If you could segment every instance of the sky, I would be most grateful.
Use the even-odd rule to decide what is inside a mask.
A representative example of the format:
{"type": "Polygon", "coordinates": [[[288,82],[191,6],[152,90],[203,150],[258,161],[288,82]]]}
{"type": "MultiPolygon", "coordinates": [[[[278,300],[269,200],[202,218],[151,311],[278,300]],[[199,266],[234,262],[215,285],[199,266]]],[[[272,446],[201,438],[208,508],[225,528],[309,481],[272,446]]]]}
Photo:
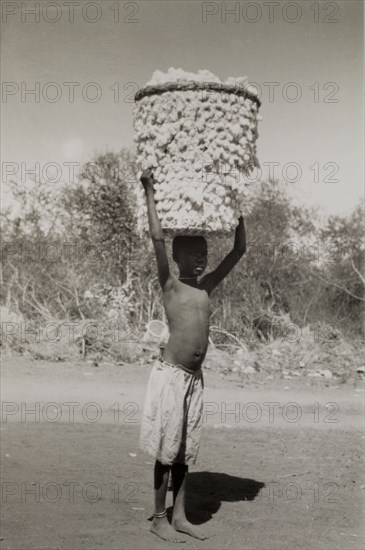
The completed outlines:
{"type": "Polygon", "coordinates": [[[133,145],[133,94],[149,80],[156,69],[165,71],[171,66],[195,72],[200,69],[208,69],[222,79],[232,76],[246,76],[257,89],[262,102],[257,147],[263,178],[271,175],[286,182],[297,204],[318,206],[323,214],[348,215],[363,195],[363,2],[348,0],[336,2],[235,1],[217,2],[158,0],[127,2],[103,0],[92,2],[66,0],[27,2],[25,9],[22,2],[2,0],[2,146],[1,150],[3,205],[11,204],[6,184],[12,178],[26,179],[28,170],[34,169],[55,184],[73,177],[70,163],[76,163],[74,170],[92,158],[95,153],[110,149],[116,151],[133,145]]]}

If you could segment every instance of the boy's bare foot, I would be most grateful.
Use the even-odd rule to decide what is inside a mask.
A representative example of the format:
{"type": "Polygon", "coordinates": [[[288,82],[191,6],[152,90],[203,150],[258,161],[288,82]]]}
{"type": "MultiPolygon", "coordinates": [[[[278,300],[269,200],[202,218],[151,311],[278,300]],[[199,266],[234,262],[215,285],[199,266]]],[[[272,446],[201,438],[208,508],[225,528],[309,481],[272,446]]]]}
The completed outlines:
{"type": "Polygon", "coordinates": [[[166,516],[162,518],[154,518],[151,526],[150,531],[160,537],[161,539],[177,543],[181,543],[186,542],[186,539],[180,537],[172,527],[169,522],[166,516]]]}
{"type": "Polygon", "coordinates": [[[204,533],[200,528],[192,524],[185,518],[181,520],[175,519],[172,520],[172,527],[177,531],[185,533],[191,536],[200,540],[204,540],[210,537],[204,533]]]}

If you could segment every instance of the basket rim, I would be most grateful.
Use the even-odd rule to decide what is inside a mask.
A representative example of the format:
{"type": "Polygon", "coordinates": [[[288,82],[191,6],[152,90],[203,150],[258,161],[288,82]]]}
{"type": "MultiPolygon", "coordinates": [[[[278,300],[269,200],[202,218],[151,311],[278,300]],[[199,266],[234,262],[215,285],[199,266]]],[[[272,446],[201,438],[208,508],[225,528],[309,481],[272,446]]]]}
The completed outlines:
{"type": "Polygon", "coordinates": [[[211,90],[219,92],[233,93],[238,96],[242,96],[255,102],[260,108],[261,102],[258,97],[247,90],[243,88],[239,88],[234,84],[230,84],[211,82],[184,81],[182,82],[169,82],[157,85],[150,85],[140,89],[135,95],[135,102],[139,101],[146,96],[157,95],[167,92],[176,91],[188,91],[211,90]]]}

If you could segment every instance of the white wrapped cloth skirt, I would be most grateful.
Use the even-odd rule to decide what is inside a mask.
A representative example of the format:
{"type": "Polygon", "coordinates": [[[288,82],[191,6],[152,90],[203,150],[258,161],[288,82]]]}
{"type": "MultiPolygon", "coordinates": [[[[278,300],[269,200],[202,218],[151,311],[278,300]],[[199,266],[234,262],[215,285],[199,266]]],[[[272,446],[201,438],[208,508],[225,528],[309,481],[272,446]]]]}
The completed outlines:
{"type": "Polygon", "coordinates": [[[181,365],[174,365],[166,361],[159,359],[153,365],[148,383],[140,433],[140,448],[155,459],[166,465],[177,463],[186,464],[195,463],[198,452],[201,434],[203,411],[203,390],[204,386],[202,370],[192,371],[181,365]]]}

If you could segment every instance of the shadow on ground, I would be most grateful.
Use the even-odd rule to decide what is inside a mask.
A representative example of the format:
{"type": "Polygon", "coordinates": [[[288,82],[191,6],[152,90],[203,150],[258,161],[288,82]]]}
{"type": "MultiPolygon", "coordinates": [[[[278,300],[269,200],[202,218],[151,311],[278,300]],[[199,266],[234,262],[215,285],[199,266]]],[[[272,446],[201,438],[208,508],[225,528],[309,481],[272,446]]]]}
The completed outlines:
{"type": "MultiPolygon", "coordinates": [[[[190,522],[197,525],[202,524],[210,520],[219,509],[223,502],[251,501],[255,499],[265,484],[261,482],[250,479],[237,477],[222,473],[202,471],[204,472],[197,472],[189,473],[187,481],[186,505],[187,511],[187,517],[190,522]]],[[[168,511],[170,517],[172,512],[172,506],[168,511]]]]}

